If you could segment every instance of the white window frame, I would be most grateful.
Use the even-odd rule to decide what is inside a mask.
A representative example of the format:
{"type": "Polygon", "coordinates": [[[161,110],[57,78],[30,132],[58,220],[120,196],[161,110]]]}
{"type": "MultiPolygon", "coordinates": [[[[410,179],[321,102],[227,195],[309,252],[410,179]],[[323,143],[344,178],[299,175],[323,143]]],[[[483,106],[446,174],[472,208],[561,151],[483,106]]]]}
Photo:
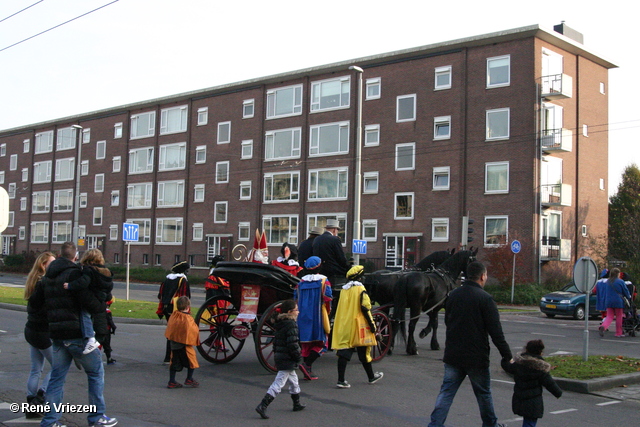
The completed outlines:
{"type": "Polygon", "coordinates": [[[213,212],[214,219],[214,223],[227,223],[228,213],[228,201],[215,201],[214,204],[214,214],[213,212]]]}
{"type": "Polygon", "coordinates": [[[100,193],[104,192],[105,184],[105,174],[96,174],[94,178],[94,192],[96,193],[100,193]]]}
{"type": "Polygon", "coordinates": [[[109,240],[111,241],[115,241],[119,240],[119,228],[118,224],[113,224],[109,226],[109,240]]]}
{"type": "Polygon", "coordinates": [[[485,216],[484,221],[484,231],[483,242],[485,247],[498,247],[502,245],[498,243],[487,243],[487,235],[488,229],[487,222],[490,220],[498,220],[505,219],[505,240],[503,244],[507,244],[508,240],[509,221],[509,217],[506,215],[495,215],[493,216],[485,216]]]}
{"type": "Polygon", "coordinates": [[[195,184],[194,187],[194,203],[201,203],[205,201],[205,184],[195,184]]]}
{"type": "Polygon", "coordinates": [[[129,175],[137,174],[141,174],[153,172],[154,166],[154,154],[155,152],[154,147],[143,147],[129,150],[129,175]],[[146,165],[142,162],[138,161],[139,156],[144,156],[144,158],[140,157],[140,160],[146,160],[146,165]],[[138,163],[142,163],[142,166],[139,170],[137,169],[138,163]]]}
{"type": "Polygon", "coordinates": [[[89,143],[91,138],[91,129],[89,128],[86,128],[82,129],[82,135],[81,140],[83,145],[84,144],[89,143]]]}
{"type": "Polygon", "coordinates": [[[51,182],[51,177],[52,163],[51,159],[46,161],[38,162],[34,163],[34,167],[33,180],[34,184],[37,183],[44,183],[51,182]],[[44,171],[39,169],[44,168],[44,171]],[[43,178],[43,172],[45,173],[43,178]]]}
{"type": "Polygon", "coordinates": [[[5,180],[5,171],[0,171],[0,184],[4,184],[5,180]]]}
{"type": "Polygon", "coordinates": [[[249,241],[250,239],[250,222],[239,222],[238,225],[238,241],[249,241]]]}
{"type": "Polygon", "coordinates": [[[18,239],[21,240],[25,240],[26,238],[26,227],[24,226],[20,226],[18,232],[18,239]]]}
{"type": "Polygon", "coordinates": [[[152,194],[153,186],[151,182],[145,183],[136,183],[128,184],[127,189],[127,209],[149,209],[152,205],[152,194]],[[134,201],[139,201],[142,203],[134,203],[134,201]],[[139,196],[135,194],[140,192],[139,196]]]}
{"type": "Polygon", "coordinates": [[[182,142],[170,144],[160,145],[159,150],[159,164],[158,171],[184,170],[186,167],[186,142],[182,142]],[[168,165],[167,156],[167,150],[174,150],[177,149],[179,158],[176,165],[168,165]]]}
{"type": "Polygon", "coordinates": [[[160,131],[160,135],[164,135],[180,133],[187,131],[188,113],[188,105],[182,105],[163,109],[161,110],[160,131]],[[174,123],[175,120],[178,123],[174,123]]]}
{"type": "Polygon", "coordinates": [[[93,210],[92,220],[92,224],[95,226],[101,226],[103,222],[103,216],[104,212],[102,207],[94,207],[93,210]]]}
{"type": "Polygon", "coordinates": [[[114,139],[118,139],[122,138],[123,134],[123,123],[121,122],[114,124],[114,139]]]}
{"type": "Polygon", "coordinates": [[[42,132],[35,134],[35,141],[34,154],[49,153],[53,151],[53,130],[50,131],[42,132]]]}
{"type": "Polygon", "coordinates": [[[343,122],[337,122],[311,126],[310,127],[309,157],[314,157],[338,155],[346,154],[349,152],[350,124],[347,120],[343,122]],[[329,132],[333,133],[332,129],[337,127],[338,133],[337,149],[333,149],[329,146],[336,144],[336,141],[323,141],[323,135],[325,132],[329,132]]]}
{"type": "Polygon", "coordinates": [[[396,144],[395,149],[395,170],[398,171],[411,170],[415,170],[416,158],[416,145],[414,141],[409,143],[404,143],[396,144]],[[404,159],[405,155],[401,155],[402,150],[411,147],[411,166],[399,166],[400,160],[404,159]]]}
{"type": "Polygon", "coordinates": [[[452,86],[452,65],[436,67],[434,71],[434,90],[441,90],[450,89],[452,86]],[[438,79],[443,76],[448,76],[448,83],[444,84],[439,84],[438,79]]]}
{"type": "Polygon", "coordinates": [[[116,173],[121,171],[121,165],[122,161],[121,160],[121,156],[114,156],[112,160],[112,172],[116,173]]]}
{"type": "Polygon", "coordinates": [[[378,233],[378,219],[362,219],[362,235],[364,241],[373,242],[377,241],[378,233]],[[372,230],[373,235],[368,235],[368,230],[372,230]]]}
{"type": "Polygon", "coordinates": [[[30,243],[48,243],[49,239],[49,221],[32,221],[31,224],[30,239],[30,243]]]}
{"type": "Polygon", "coordinates": [[[394,220],[413,220],[415,215],[415,192],[395,192],[394,195],[394,220]],[[398,197],[409,196],[411,201],[410,206],[410,216],[399,216],[398,213],[399,206],[398,205],[398,197]]]}
{"type": "Polygon", "coordinates": [[[75,175],[75,158],[71,157],[71,158],[56,159],[55,172],[55,182],[70,181],[74,179],[75,175]]]}
{"type": "Polygon", "coordinates": [[[348,199],[348,167],[342,167],[338,168],[333,168],[313,169],[309,170],[308,179],[308,201],[315,201],[344,200],[348,199]],[[331,195],[320,195],[321,182],[326,179],[327,174],[332,175],[336,175],[336,179],[331,186],[335,190],[335,194],[331,195]]]}
{"type": "Polygon", "coordinates": [[[52,238],[51,243],[57,244],[61,244],[71,240],[73,232],[72,223],[71,221],[52,221],[52,238]],[[58,238],[59,234],[59,229],[63,227],[68,232],[63,234],[61,238],[58,238]]]}
{"type": "Polygon", "coordinates": [[[433,167],[433,181],[432,179],[433,188],[432,186],[433,191],[445,191],[450,190],[450,184],[451,180],[450,167],[448,166],[444,166],[440,167],[433,167]],[[447,176],[447,181],[446,185],[438,185],[439,177],[444,177],[442,176],[447,176]]]}
{"type": "Polygon", "coordinates": [[[493,140],[505,140],[510,138],[510,108],[499,108],[499,109],[486,110],[486,140],[490,141],[493,140]],[[493,135],[494,132],[491,120],[492,116],[497,115],[501,115],[506,114],[506,122],[507,120],[506,134],[499,134],[493,135]]]}
{"type": "Polygon", "coordinates": [[[294,85],[267,90],[267,98],[266,119],[273,119],[292,116],[301,115],[302,113],[303,85],[302,84],[294,85]],[[280,114],[275,113],[278,109],[278,103],[284,101],[277,99],[279,98],[278,93],[284,93],[284,91],[292,91],[293,93],[291,105],[287,104],[287,111],[280,114]]]}
{"type": "Polygon", "coordinates": [[[28,182],[29,180],[29,168],[23,168],[22,170],[21,177],[21,181],[24,182],[28,182]]]}
{"type": "Polygon", "coordinates": [[[217,125],[217,144],[229,144],[231,141],[231,121],[226,121],[224,122],[219,122],[217,125]]]}
{"type": "Polygon", "coordinates": [[[32,214],[43,213],[47,213],[50,211],[51,199],[50,201],[51,195],[51,191],[37,191],[32,193],[32,211],[31,209],[32,214]],[[38,206],[42,206],[41,210],[39,210],[38,206]]]}
{"type": "Polygon", "coordinates": [[[240,184],[240,191],[239,200],[251,200],[252,192],[252,181],[241,181],[240,184]]]}
{"type": "Polygon", "coordinates": [[[242,160],[251,159],[253,156],[253,140],[243,140],[241,143],[241,158],[242,160]]]}
{"type": "Polygon", "coordinates": [[[204,237],[204,224],[200,222],[201,223],[193,223],[192,228],[192,240],[195,241],[203,241],[204,237]]]}
{"type": "Polygon", "coordinates": [[[351,86],[351,80],[350,76],[343,76],[334,78],[311,82],[310,112],[328,111],[349,108],[350,104],[351,86]],[[331,87],[337,84],[339,91],[337,105],[323,106],[323,99],[328,98],[333,99],[335,96],[335,89],[331,87]],[[329,92],[329,94],[324,94],[324,92],[329,92]]]}
{"type": "Polygon", "coordinates": [[[18,155],[16,154],[12,154],[11,156],[10,154],[9,170],[12,171],[17,170],[18,159],[18,155]]]}
{"type": "Polygon", "coordinates": [[[105,159],[106,157],[106,140],[96,141],[96,159],[100,160],[101,159],[105,159]]]}
{"type": "Polygon", "coordinates": [[[492,88],[505,87],[510,85],[510,55],[503,55],[499,56],[487,58],[486,64],[486,82],[487,88],[492,88]],[[491,76],[492,64],[499,61],[503,61],[508,60],[507,69],[507,80],[500,82],[492,83],[491,76]]]}
{"type": "Polygon", "coordinates": [[[57,131],[56,147],[56,151],[72,150],[76,148],[77,129],[73,127],[66,127],[64,128],[59,128],[57,131]]]}
{"type": "Polygon", "coordinates": [[[215,173],[215,183],[218,184],[229,183],[230,171],[230,161],[222,161],[220,162],[216,162],[215,173]]]}
{"type": "Polygon", "coordinates": [[[409,94],[397,96],[396,101],[396,122],[400,123],[403,122],[415,121],[417,113],[416,111],[417,105],[417,98],[416,94],[409,94]],[[400,117],[400,102],[411,99],[414,101],[412,103],[413,115],[409,117],[400,117]]]}
{"type": "Polygon", "coordinates": [[[23,142],[23,153],[29,153],[30,149],[30,139],[24,139],[23,142]]]}
{"type": "Polygon", "coordinates": [[[53,212],[72,212],[74,205],[74,193],[73,189],[64,189],[60,190],[54,190],[53,207],[53,212]],[[67,205],[61,205],[61,198],[67,198],[67,205]]]}
{"type": "MultiPolygon", "coordinates": [[[[290,215],[285,214],[281,215],[266,215],[262,217],[262,228],[265,232],[266,239],[269,246],[280,246],[283,242],[283,237],[286,237],[286,241],[293,244],[297,244],[298,240],[298,228],[299,218],[297,214],[292,214],[290,215]],[[274,220],[279,221],[288,222],[287,231],[282,233],[276,234],[273,233],[274,228],[273,224],[274,220]]],[[[283,230],[284,224],[275,227],[276,230],[283,230]]]]}
{"type": "Polygon", "coordinates": [[[131,115],[130,120],[130,139],[135,140],[149,137],[153,137],[155,135],[156,113],[155,111],[149,111],[145,112],[131,115]]]}
{"type": "Polygon", "coordinates": [[[137,242],[131,242],[131,244],[143,244],[147,245],[151,243],[151,218],[128,218],[124,221],[127,223],[133,223],[139,225],[139,238],[137,242]]]}
{"type": "Polygon", "coordinates": [[[283,172],[266,173],[264,176],[264,184],[263,203],[287,203],[299,201],[300,183],[300,171],[281,171],[283,172]],[[284,199],[275,199],[273,192],[274,188],[273,184],[274,178],[281,180],[288,180],[288,190],[289,188],[288,198],[284,199]],[[268,189],[271,188],[270,194],[268,194],[268,189]]]}
{"type": "Polygon", "coordinates": [[[366,79],[365,86],[365,100],[372,100],[381,98],[381,77],[377,77],[373,78],[366,79]]]}
{"type": "Polygon", "coordinates": [[[300,126],[295,128],[291,128],[268,131],[265,134],[265,161],[275,161],[294,158],[300,158],[301,154],[301,130],[300,126]],[[280,156],[276,156],[276,151],[283,151],[278,149],[282,145],[286,151],[288,149],[289,153],[288,155],[280,156]],[[277,141],[278,136],[289,133],[290,138],[285,138],[287,141],[277,141]],[[276,142],[279,144],[276,147],[276,142]]]}
{"type": "Polygon", "coordinates": [[[86,208],[88,203],[88,196],[86,192],[84,193],[80,193],[79,198],[79,207],[82,208],[86,208]]]}
{"type": "Polygon", "coordinates": [[[380,142],[380,124],[373,124],[371,125],[366,125],[364,131],[364,141],[363,143],[365,147],[379,146],[380,142]]]}
{"type": "Polygon", "coordinates": [[[510,167],[509,161],[502,161],[500,162],[489,162],[485,163],[485,194],[504,194],[509,193],[509,189],[510,173],[509,169],[510,167]],[[506,188],[494,189],[490,189],[489,186],[490,181],[489,178],[490,169],[494,167],[506,167],[506,182],[505,184],[506,188]]]}
{"type": "Polygon", "coordinates": [[[197,111],[197,126],[203,126],[208,124],[208,107],[199,107],[197,111]]]}
{"type": "Polygon", "coordinates": [[[15,199],[16,195],[16,191],[17,187],[16,183],[9,183],[7,190],[7,192],[10,200],[11,199],[15,199]]]}
{"type": "Polygon", "coordinates": [[[0,143],[0,157],[5,157],[6,155],[6,151],[7,145],[6,143],[2,143],[1,145],[0,143]]]}
{"type": "Polygon", "coordinates": [[[196,147],[195,152],[195,164],[204,164],[206,163],[207,151],[207,146],[205,145],[201,145],[196,147]]]}
{"type": "Polygon", "coordinates": [[[255,113],[255,100],[253,99],[248,99],[243,101],[242,114],[243,119],[252,118],[254,117],[255,113]]]}
{"type": "Polygon", "coordinates": [[[432,242],[449,242],[449,237],[450,227],[449,218],[432,218],[432,222],[431,239],[432,242]],[[444,236],[437,235],[443,233],[438,230],[444,227],[444,236]]]}
{"type": "Polygon", "coordinates": [[[20,200],[20,211],[26,211],[27,209],[27,201],[28,201],[27,197],[21,197],[20,200]]]}
{"type": "Polygon", "coordinates": [[[451,116],[441,116],[437,117],[434,117],[434,134],[433,136],[434,140],[446,140],[451,139],[451,116]],[[440,134],[440,130],[447,128],[447,132],[444,134],[440,134]]]}
{"type": "Polygon", "coordinates": [[[112,206],[119,206],[120,204],[120,191],[118,190],[113,190],[111,191],[110,204],[112,206]]]}
{"type": "Polygon", "coordinates": [[[167,208],[184,207],[185,180],[171,180],[169,181],[159,181],[157,184],[157,208],[167,208]],[[175,188],[175,192],[173,200],[167,198],[168,194],[168,190],[172,189],[175,188]]]}
{"type": "Polygon", "coordinates": [[[183,227],[183,218],[179,217],[172,217],[168,218],[156,218],[156,244],[165,245],[181,245],[183,241],[184,228],[183,227]],[[168,226],[172,226],[171,223],[176,223],[173,226],[176,231],[173,233],[175,238],[172,240],[168,239],[169,235],[165,235],[164,231],[168,226]]]}
{"type": "Polygon", "coordinates": [[[362,192],[365,194],[377,194],[379,190],[379,171],[372,171],[368,172],[363,172],[363,179],[362,192]],[[375,189],[371,189],[369,183],[375,183],[375,189]]]}
{"type": "Polygon", "coordinates": [[[313,226],[317,226],[323,228],[326,223],[328,219],[334,219],[338,221],[340,228],[338,232],[338,236],[342,242],[342,246],[345,247],[347,243],[346,240],[348,226],[347,221],[347,214],[343,212],[344,213],[337,213],[334,212],[330,213],[323,213],[307,214],[307,225],[308,229],[313,226]]]}

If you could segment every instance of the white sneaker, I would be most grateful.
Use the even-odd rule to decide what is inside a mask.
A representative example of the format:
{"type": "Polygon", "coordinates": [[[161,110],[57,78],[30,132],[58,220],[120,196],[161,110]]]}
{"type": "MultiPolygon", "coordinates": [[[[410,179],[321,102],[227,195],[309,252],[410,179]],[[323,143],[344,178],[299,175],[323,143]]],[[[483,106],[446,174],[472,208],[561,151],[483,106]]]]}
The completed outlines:
{"type": "Polygon", "coordinates": [[[100,346],[100,343],[97,341],[92,337],[91,339],[90,337],[83,351],[83,354],[88,354],[92,352],[100,346]]]}

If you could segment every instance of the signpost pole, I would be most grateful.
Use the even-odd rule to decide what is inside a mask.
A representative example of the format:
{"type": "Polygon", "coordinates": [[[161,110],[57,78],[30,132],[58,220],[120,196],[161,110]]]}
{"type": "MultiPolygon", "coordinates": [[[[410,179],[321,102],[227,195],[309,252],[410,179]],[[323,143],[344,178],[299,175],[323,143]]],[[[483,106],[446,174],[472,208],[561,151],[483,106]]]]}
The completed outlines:
{"type": "Polygon", "coordinates": [[[129,301],[130,281],[130,241],[128,241],[127,244],[127,258],[126,279],[126,300],[129,301]]]}
{"type": "Polygon", "coordinates": [[[514,252],[513,257],[512,277],[511,302],[513,305],[514,300],[515,284],[515,277],[516,259],[516,255],[514,252]]]}
{"type": "Polygon", "coordinates": [[[588,361],[589,337],[589,328],[588,328],[590,305],[590,294],[597,280],[597,267],[594,261],[588,257],[582,257],[575,263],[573,274],[573,279],[576,286],[580,292],[584,293],[585,297],[584,309],[585,317],[585,327],[583,333],[583,361],[588,361]]]}

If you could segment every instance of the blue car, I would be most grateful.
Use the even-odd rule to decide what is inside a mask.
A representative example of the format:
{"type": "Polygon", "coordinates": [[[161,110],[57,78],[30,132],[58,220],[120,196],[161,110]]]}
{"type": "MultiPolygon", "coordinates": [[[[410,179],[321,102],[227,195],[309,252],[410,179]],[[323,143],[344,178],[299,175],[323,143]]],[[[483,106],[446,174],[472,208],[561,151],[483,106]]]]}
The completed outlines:
{"type": "MultiPolygon", "coordinates": [[[[570,283],[561,290],[547,294],[541,298],[540,305],[540,309],[547,317],[552,318],[557,315],[562,316],[571,316],[575,319],[580,320],[584,320],[585,316],[585,294],[580,292],[574,283],[570,283]]],[[[591,294],[589,300],[590,300],[589,313],[589,317],[596,317],[601,314],[596,310],[596,295],[591,294]]]]}

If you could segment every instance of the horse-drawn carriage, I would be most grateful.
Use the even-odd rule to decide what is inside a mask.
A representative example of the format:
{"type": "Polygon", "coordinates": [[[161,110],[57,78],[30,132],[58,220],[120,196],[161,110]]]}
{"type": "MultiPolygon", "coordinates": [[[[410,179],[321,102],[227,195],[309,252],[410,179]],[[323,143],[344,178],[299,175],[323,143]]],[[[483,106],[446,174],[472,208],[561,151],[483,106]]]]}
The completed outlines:
{"type": "MultiPolygon", "coordinates": [[[[230,285],[230,296],[215,296],[207,300],[198,310],[195,320],[200,330],[200,343],[198,350],[202,357],[213,363],[226,363],[234,359],[243,347],[247,338],[252,335],[257,356],[262,366],[269,371],[277,372],[274,360],[273,343],[275,333],[273,315],[276,309],[284,300],[292,298],[299,279],[278,267],[254,262],[230,262],[218,262],[212,274],[227,280],[230,285]]],[[[373,349],[372,355],[375,362],[386,355],[391,344],[392,334],[390,320],[385,312],[374,308],[372,312],[377,329],[378,343],[373,349]]]]}

